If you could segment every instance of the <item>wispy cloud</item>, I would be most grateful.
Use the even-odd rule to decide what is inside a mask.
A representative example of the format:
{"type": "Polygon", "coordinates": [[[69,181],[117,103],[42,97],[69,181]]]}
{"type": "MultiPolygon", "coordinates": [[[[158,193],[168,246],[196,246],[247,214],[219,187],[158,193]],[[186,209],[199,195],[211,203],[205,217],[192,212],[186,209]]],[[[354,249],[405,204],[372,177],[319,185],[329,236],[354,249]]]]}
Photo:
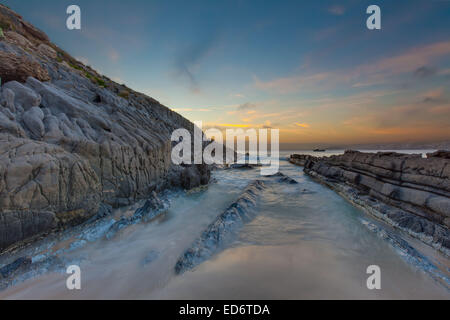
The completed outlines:
{"type": "Polygon", "coordinates": [[[194,108],[176,108],[172,109],[173,111],[178,112],[190,112],[194,111],[201,112],[208,112],[212,111],[212,110],[204,108],[198,108],[200,109],[194,108]]]}
{"type": "Polygon", "coordinates": [[[325,72],[309,75],[301,75],[279,78],[265,82],[254,76],[254,84],[256,88],[263,90],[270,91],[274,91],[280,93],[288,93],[297,92],[302,89],[309,88],[319,85],[321,82],[328,81],[330,78],[336,76],[332,73],[325,72]]]}
{"type": "Polygon", "coordinates": [[[428,66],[421,66],[414,71],[414,76],[415,76],[422,79],[427,78],[436,74],[437,72],[436,68],[428,66]]]}
{"type": "Polygon", "coordinates": [[[305,123],[295,122],[295,125],[302,128],[309,128],[310,126],[309,124],[305,123]]]}
{"type": "Polygon", "coordinates": [[[116,63],[120,59],[120,55],[118,51],[116,49],[112,48],[108,49],[107,55],[110,61],[116,63]]]}
{"type": "Polygon", "coordinates": [[[443,103],[447,102],[447,101],[444,96],[444,90],[443,88],[439,88],[437,89],[431,90],[425,93],[422,97],[421,101],[425,103],[443,103]]]}
{"type": "Polygon", "coordinates": [[[246,104],[242,104],[237,107],[237,110],[240,111],[244,110],[255,109],[256,107],[256,105],[251,103],[244,103],[246,104]]]}
{"type": "Polygon", "coordinates": [[[308,89],[322,89],[327,90],[339,84],[357,87],[369,86],[384,83],[390,78],[405,73],[412,73],[419,77],[423,78],[433,75],[436,71],[430,67],[424,67],[444,56],[450,54],[450,41],[443,41],[419,47],[413,48],[395,56],[378,60],[374,62],[357,66],[353,68],[334,71],[295,75],[291,76],[278,78],[267,81],[262,81],[258,78],[254,76],[254,86],[259,89],[267,91],[271,91],[283,94],[297,92],[308,89]]]}
{"type": "Polygon", "coordinates": [[[89,65],[89,62],[88,58],[82,57],[76,57],[74,58],[85,65],[89,65]]]}
{"type": "Polygon", "coordinates": [[[201,62],[211,51],[217,43],[219,35],[218,30],[211,30],[199,36],[197,40],[184,50],[178,55],[174,62],[174,67],[173,76],[182,81],[186,82],[191,91],[195,93],[200,93],[200,86],[196,74],[196,72],[200,66],[201,62]]]}
{"type": "Polygon", "coordinates": [[[218,124],[218,126],[223,127],[231,127],[244,128],[248,128],[252,126],[253,125],[247,124],[218,124]]]}
{"type": "Polygon", "coordinates": [[[328,12],[334,15],[342,15],[346,12],[345,7],[339,5],[335,5],[328,8],[328,12]]]}

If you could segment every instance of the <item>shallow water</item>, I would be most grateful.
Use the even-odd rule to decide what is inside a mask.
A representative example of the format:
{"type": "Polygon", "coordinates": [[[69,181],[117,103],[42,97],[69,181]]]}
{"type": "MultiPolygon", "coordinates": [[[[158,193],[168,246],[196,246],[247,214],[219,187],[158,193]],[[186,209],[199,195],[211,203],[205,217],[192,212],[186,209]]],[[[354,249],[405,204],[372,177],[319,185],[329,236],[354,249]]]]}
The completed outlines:
{"type": "MultiPolygon", "coordinates": [[[[214,171],[215,184],[195,192],[172,194],[170,207],[162,216],[155,220],[130,226],[120,231],[111,240],[101,239],[84,243],[77,248],[60,252],[68,263],[79,262],[82,272],[82,290],[68,291],[65,285],[67,275],[62,272],[54,272],[32,277],[0,292],[0,299],[28,298],[93,299],[255,299],[374,298],[426,298],[450,299],[450,291],[421,268],[400,254],[399,250],[367,228],[363,222],[369,221],[404,238],[414,245],[415,241],[372,219],[333,192],[304,175],[301,168],[281,160],[280,171],[297,180],[299,184],[268,183],[258,202],[258,214],[250,223],[246,224],[223,250],[195,268],[180,275],[175,275],[174,268],[176,261],[216,216],[232,203],[249,182],[260,177],[259,169],[214,171]],[[369,290],[366,286],[366,267],[377,264],[381,269],[381,290],[369,290]]],[[[419,251],[442,269],[448,277],[450,262],[427,246],[417,245],[419,251]]]]}

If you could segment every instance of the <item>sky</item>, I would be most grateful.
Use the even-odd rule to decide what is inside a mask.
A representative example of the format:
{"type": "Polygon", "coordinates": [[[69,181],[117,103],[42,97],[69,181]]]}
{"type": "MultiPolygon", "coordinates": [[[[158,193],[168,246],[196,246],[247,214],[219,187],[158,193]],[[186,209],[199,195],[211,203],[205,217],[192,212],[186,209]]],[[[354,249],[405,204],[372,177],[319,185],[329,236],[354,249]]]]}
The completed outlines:
{"type": "Polygon", "coordinates": [[[1,0],[7,5],[49,35],[50,39],[73,56],[114,80],[152,97],[191,120],[203,122],[203,128],[272,128],[280,130],[280,142],[288,144],[345,144],[450,141],[450,0],[409,0],[291,1],[197,0],[183,1],[53,0],[1,0]],[[81,30],[67,30],[66,25],[66,7],[76,3],[81,9],[81,30]],[[381,30],[370,30],[366,28],[367,6],[377,4],[381,10],[381,30]]]}

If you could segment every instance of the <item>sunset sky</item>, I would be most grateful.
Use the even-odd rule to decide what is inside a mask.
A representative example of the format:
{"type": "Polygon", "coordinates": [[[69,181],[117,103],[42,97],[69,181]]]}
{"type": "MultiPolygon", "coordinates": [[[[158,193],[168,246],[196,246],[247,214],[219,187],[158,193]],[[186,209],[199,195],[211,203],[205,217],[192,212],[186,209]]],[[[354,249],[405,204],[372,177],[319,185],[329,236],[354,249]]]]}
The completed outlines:
{"type": "Polygon", "coordinates": [[[239,0],[217,1],[98,1],[7,0],[1,1],[48,34],[52,41],[81,61],[116,81],[149,95],[193,121],[202,120],[205,127],[224,127],[228,125],[257,128],[268,127],[280,129],[280,140],[284,143],[323,143],[334,144],[441,141],[450,139],[450,0],[369,1],[249,1],[239,0]],[[79,4],[82,14],[82,31],[66,30],[66,7],[71,4],[79,4]],[[366,25],[366,7],[375,3],[381,7],[381,30],[367,30],[366,25]]]}

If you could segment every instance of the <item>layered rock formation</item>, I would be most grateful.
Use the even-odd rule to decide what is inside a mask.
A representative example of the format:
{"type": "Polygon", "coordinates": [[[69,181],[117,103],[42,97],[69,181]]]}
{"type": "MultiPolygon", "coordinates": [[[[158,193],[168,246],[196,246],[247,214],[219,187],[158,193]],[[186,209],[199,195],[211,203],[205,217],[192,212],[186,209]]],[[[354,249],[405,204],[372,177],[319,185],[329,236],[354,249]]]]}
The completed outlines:
{"type": "Polygon", "coordinates": [[[299,154],[293,154],[289,157],[288,161],[293,164],[301,166],[304,166],[307,160],[313,160],[318,158],[309,155],[299,154]]]}
{"type": "Polygon", "coordinates": [[[263,182],[259,180],[255,180],[254,182],[250,183],[239,198],[234,202],[208,226],[206,230],[201,234],[179,259],[175,266],[175,272],[179,274],[193,268],[219,251],[227,236],[234,232],[245,223],[252,220],[254,216],[253,212],[256,206],[256,199],[265,186],[263,182]]]}
{"type": "Polygon", "coordinates": [[[430,154],[424,159],[420,154],[378,153],[363,153],[355,151],[347,151],[342,155],[307,160],[304,166],[305,172],[337,191],[352,202],[364,208],[372,214],[409,233],[432,245],[446,254],[450,254],[450,165],[449,152],[442,151],[430,154]]]}
{"type": "Polygon", "coordinates": [[[96,214],[102,205],[115,207],[131,204],[138,200],[148,198],[153,191],[172,186],[189,188],[208,183],[210,171],[205,165],[188,165],[176,166],[171,163],[171,133],[178,128],[185,128],[192,132],[194,124],[153,99],[114,82],[76,60],[52,43],[45,34],[28,23],[7,7],[0,5],[0,22],[4,35],[0,42],[0,76],[2,83],[0,94],[0,251],[12,244],[46,232],[80,223],[96,214]]]}

